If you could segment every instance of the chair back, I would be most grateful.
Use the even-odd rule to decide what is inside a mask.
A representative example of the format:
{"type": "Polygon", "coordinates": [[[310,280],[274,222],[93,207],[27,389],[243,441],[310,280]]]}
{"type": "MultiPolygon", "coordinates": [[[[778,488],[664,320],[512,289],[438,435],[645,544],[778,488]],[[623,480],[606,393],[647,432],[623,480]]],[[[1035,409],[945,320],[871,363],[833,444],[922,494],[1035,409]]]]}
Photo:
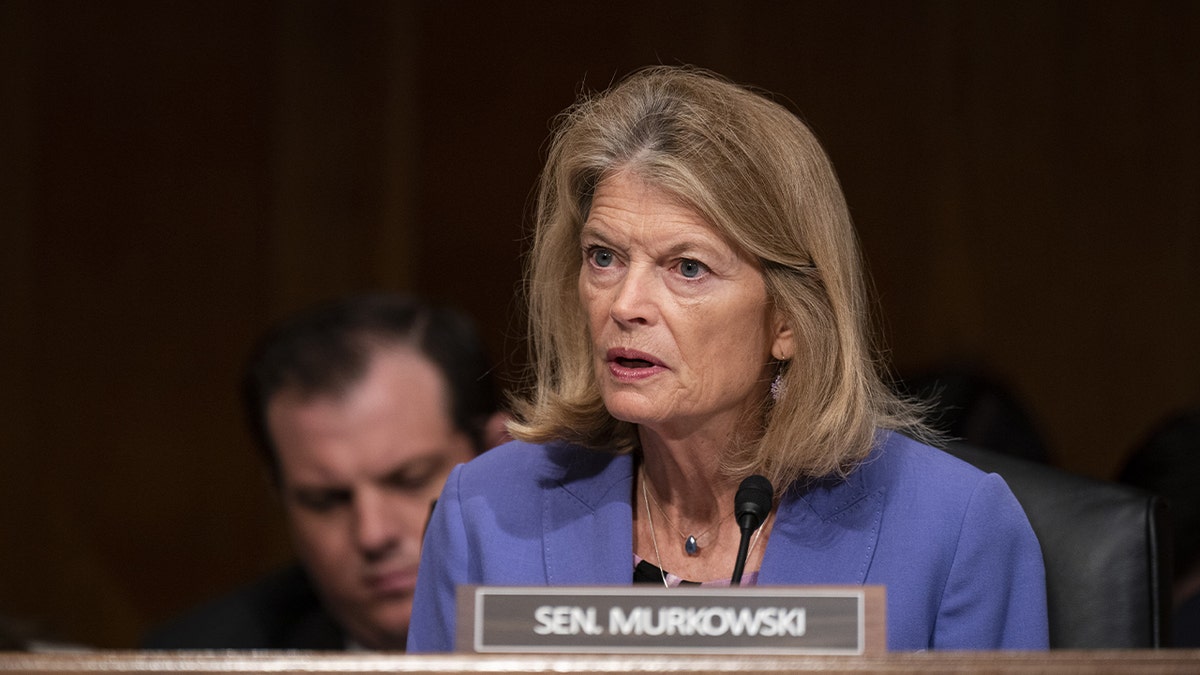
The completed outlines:
{"type": "Polygon", "coordinates": [[[1000,474],[1020,502],[1040,542],[1045,563],[1051,649],[1137,649],[1169,646],[1171,559],[1165,502],[1155,495],[1130,486],[1088,478],[1042,464],[964,444],[951,444],[947,451],[985,471],[1000,474]]]}

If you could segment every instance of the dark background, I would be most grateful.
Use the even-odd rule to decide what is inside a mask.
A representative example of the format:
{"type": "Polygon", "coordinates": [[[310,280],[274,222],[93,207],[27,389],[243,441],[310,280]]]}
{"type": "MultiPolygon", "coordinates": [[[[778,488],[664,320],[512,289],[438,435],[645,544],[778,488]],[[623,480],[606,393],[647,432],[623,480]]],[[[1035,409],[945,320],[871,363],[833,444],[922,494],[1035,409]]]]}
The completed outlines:
{"type": "Polygon", "coordinates": [[[234,387],[246,346],[270,321],[291,310],[347,291],[374,288],[414,290],[465,307],[480,320],[504,377],[513,376],[524,357],[517,290],[532,189],[552,119],[583,88],[597,89],[640,65],[690,62],[778,93],[819,135],[839,170],[876,286],[891,359],[903,373],[950,361],[981,367],[1007,383],[1028,407],[1058,465],[1093,477],[1112,478],[1129,448],[1166,413],[1200,401],[1200,4],[1190,2],[917,2],[381,2],[82,2],[0,0],[0,613],[21,616],[64,638],[100,647],[131,647],[146,626],[286,560],[288,540],[239,418],[234,387]]]}

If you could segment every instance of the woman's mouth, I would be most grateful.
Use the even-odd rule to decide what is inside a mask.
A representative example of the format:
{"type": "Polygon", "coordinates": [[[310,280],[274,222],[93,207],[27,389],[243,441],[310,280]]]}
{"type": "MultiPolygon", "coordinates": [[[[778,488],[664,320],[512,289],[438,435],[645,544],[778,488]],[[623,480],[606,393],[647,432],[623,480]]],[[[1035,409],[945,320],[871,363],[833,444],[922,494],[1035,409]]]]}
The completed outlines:
{"type": "Polygon", "coordinates": [[[608,364],[610,373],[619,381],[633,381],[645,378],[666,370],[666,366],[660,361],[651,355],[634,350],[623,348],[609,349],[605,356],[608,364]]]}

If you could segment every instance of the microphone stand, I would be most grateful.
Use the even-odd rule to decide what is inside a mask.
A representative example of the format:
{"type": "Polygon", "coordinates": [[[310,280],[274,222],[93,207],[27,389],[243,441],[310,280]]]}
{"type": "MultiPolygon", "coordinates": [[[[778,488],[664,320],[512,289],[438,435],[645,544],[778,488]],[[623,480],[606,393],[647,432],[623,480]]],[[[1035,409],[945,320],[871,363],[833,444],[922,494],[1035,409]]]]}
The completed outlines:
{"type": "Polygon", "coordinates": [[[735,496],[735,513],[741,533],[738,551],[730,586],[740,586],[752,535],[762,524],[773,505],[773,489],[769,481],[761,475],[752,475],[743,480],[735,496]]]}
{"type": "Polygon", "coordinates": [[[752,533],[756,528],[747,528],[743,527],[741,530],[741,536],[734,569],[731,579],[731,586],[740,586],[752,533]]]}

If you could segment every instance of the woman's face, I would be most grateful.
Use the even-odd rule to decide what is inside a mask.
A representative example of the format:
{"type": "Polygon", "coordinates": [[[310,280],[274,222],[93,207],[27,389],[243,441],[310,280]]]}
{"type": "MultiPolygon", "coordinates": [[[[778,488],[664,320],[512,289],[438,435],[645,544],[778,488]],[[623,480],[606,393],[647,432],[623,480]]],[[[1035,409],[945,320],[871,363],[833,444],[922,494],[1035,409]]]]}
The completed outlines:
{"type": "Polygon", "coordinates": [[[580,300],[588,317],[596,375],[607,409],[615,418],[644,426],[676,439],[696,432],[729,433],[748,405],[759,404],[774,374],[769,366],[773,350],[778,357],[789,353],[791,334],[773,315],[759,268],[733,250],[702,217],[627,171],[602,180],[595,193],[589,216],[581,231],[582,262],[579,283],[580,300]]]}

